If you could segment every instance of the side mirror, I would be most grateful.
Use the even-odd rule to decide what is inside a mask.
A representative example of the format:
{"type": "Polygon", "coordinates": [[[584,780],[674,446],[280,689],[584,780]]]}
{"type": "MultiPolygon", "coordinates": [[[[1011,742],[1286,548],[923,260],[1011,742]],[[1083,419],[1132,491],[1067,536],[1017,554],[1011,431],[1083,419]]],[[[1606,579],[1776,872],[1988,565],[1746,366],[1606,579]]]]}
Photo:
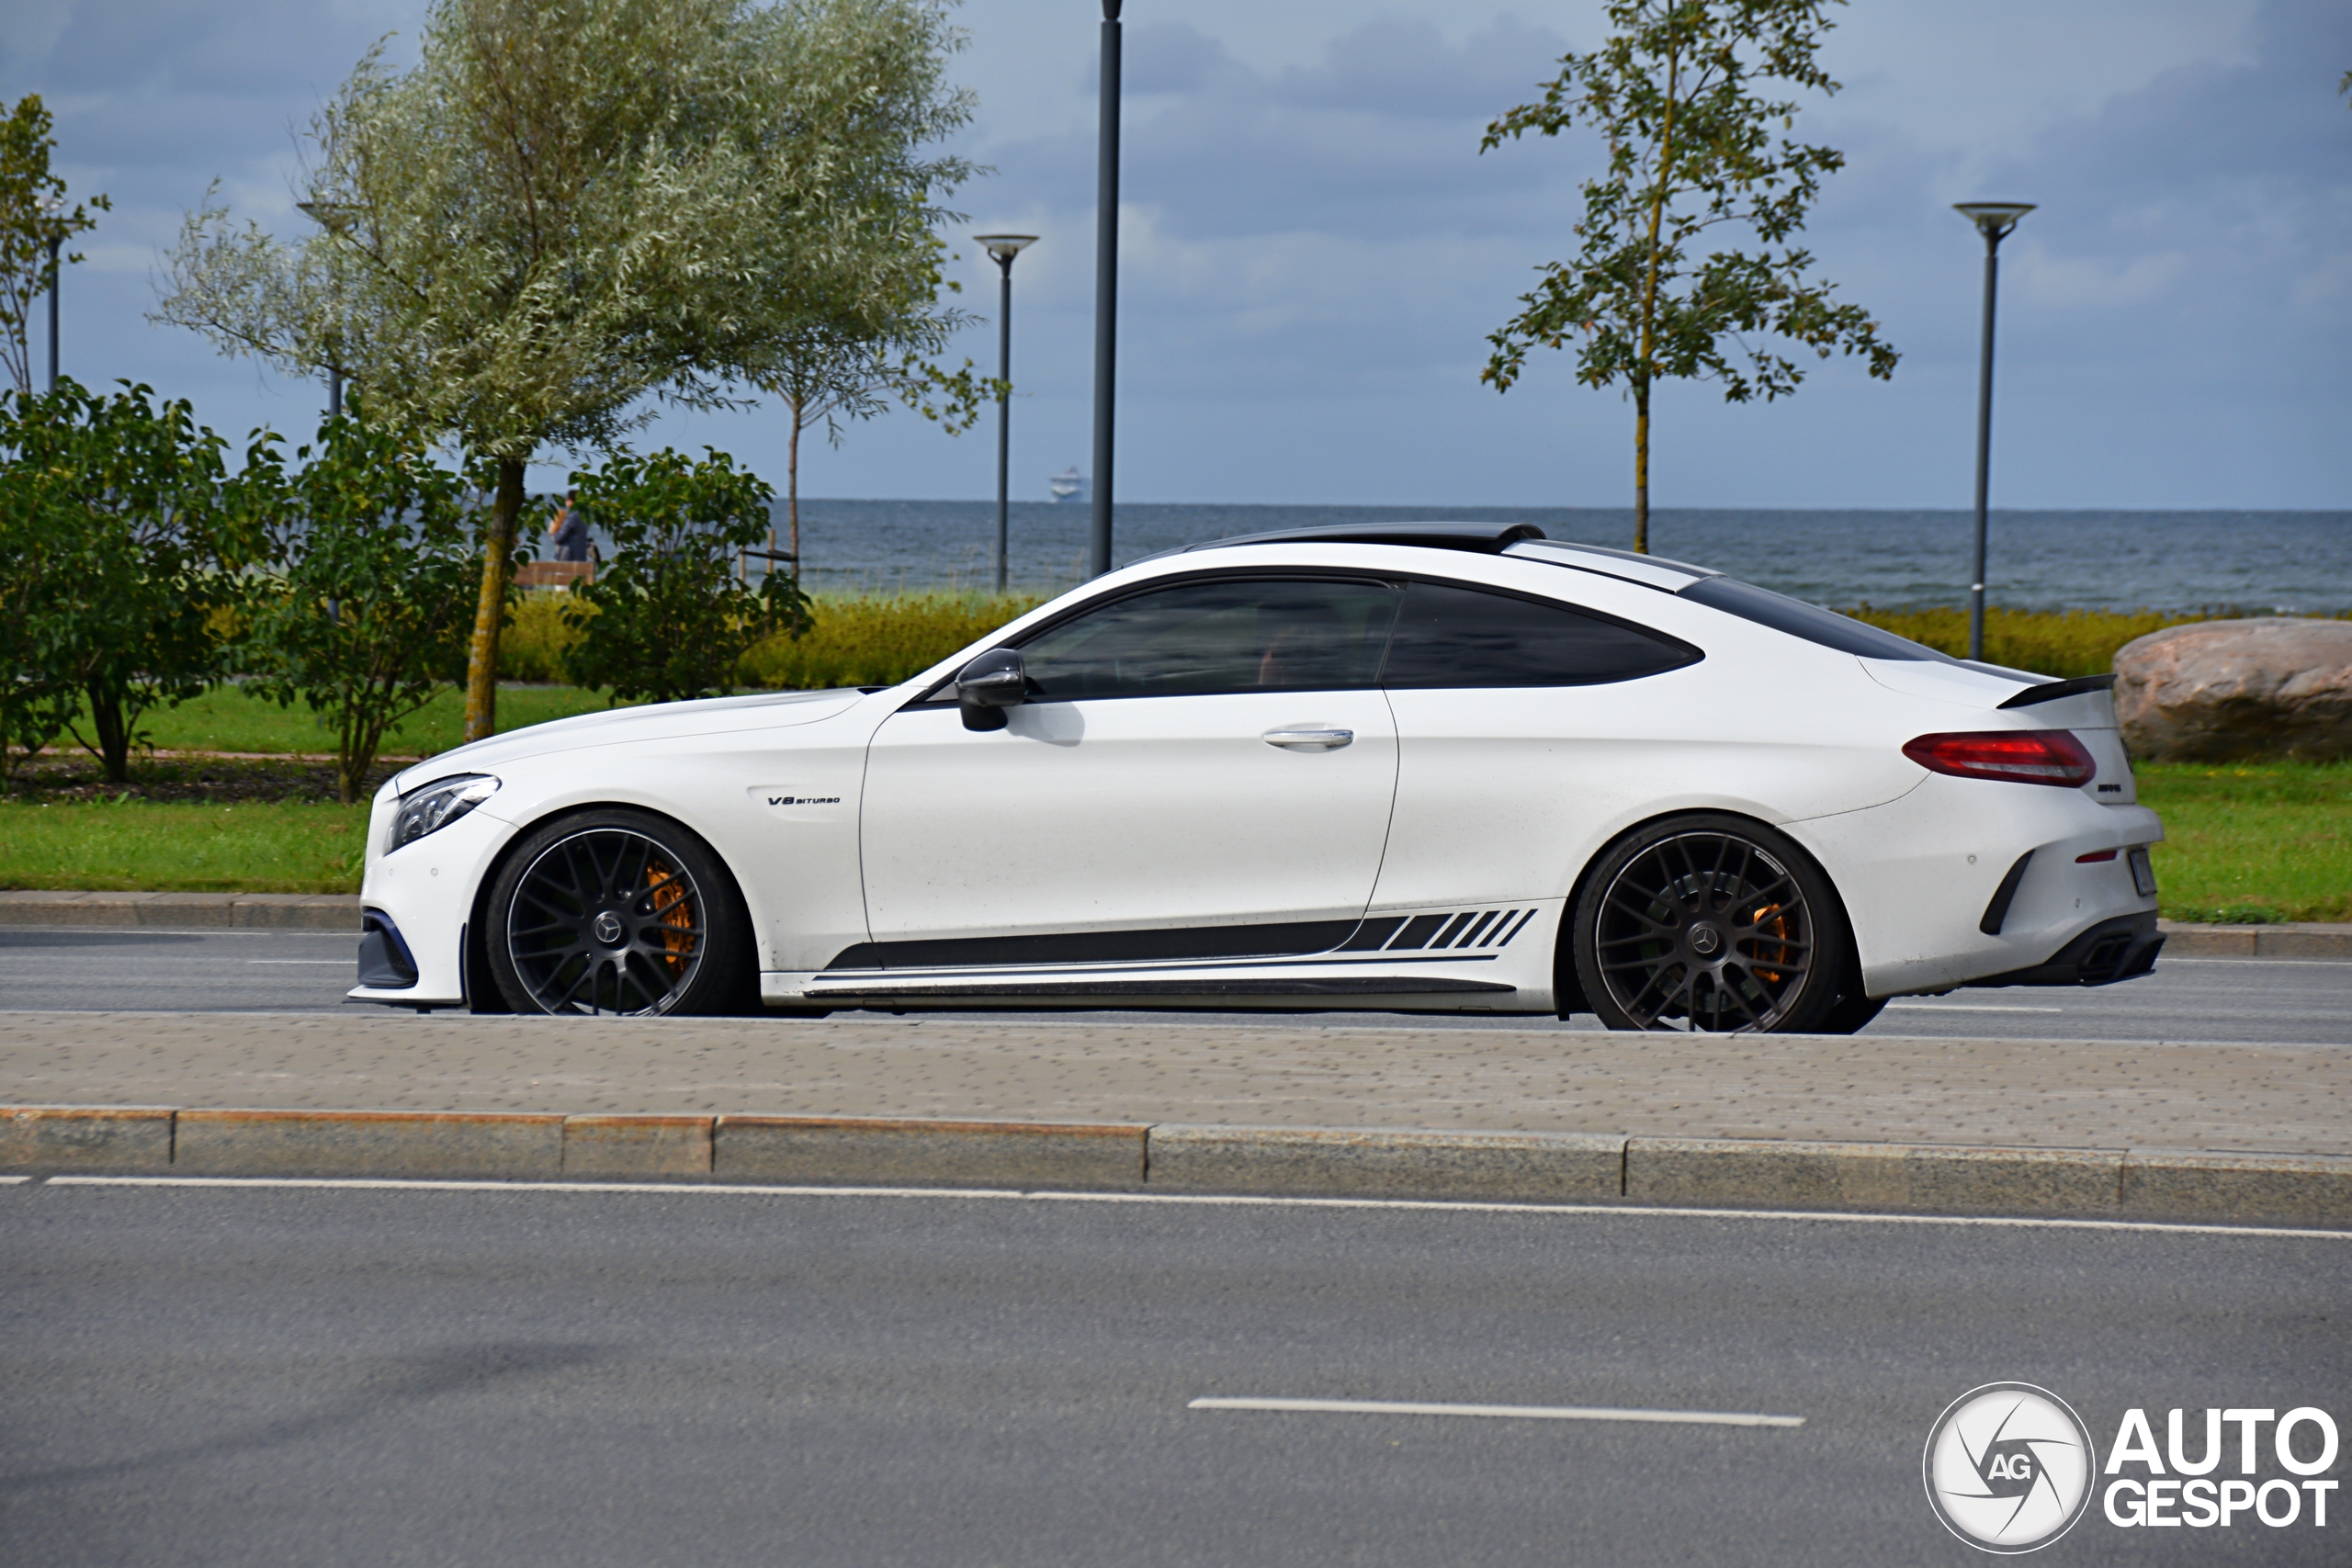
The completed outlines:
{"type": "Polygon", "coordinates": [[[967,730],[984,731],[1004,728],[1008,720],[1002,709],[1025,702],[1029,686],[1020,650],[998,648],[979,655],[959,672],[956,682],[961,718],[967,730]]]}

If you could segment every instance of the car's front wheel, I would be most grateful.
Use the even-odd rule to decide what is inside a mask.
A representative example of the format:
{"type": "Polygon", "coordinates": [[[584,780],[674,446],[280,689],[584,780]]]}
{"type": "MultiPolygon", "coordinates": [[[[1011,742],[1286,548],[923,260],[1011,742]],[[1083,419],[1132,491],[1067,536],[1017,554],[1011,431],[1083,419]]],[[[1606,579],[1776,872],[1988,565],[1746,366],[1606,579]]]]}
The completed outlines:
{"type": "Polygon", "coordinates": [[[1840,999],[1849,941],[1842,911],[1826,877],[1787,837],[1744,818],[1696,813],[1663,820],[1632,831],[1605,852],[1589,878],[1573,916],[1573,951],[1579,981],[1592,1009],[1612,1029],[1804,1032],[1821,1030],[1840,999]]]}
{"type": "Polygon", "coordinates": [[[646,812],[611,807],[568,817],[537,829],[508,858],[492,886],[485,945],[493,979],[516,1013],[654,1015],[741,1011],[757,996],[754,950],[732,881],[707,846],[677,825],[646,812]]]}

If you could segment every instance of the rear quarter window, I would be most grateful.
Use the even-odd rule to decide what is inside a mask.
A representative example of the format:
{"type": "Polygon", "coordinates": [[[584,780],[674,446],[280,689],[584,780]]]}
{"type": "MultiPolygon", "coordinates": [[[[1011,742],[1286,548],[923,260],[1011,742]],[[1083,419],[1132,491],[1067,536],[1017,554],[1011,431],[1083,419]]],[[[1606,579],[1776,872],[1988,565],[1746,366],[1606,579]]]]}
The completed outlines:
{"type": "Polygon", "coordinates": [[[1485,687],[1549,687],[1609,683],[1643,678],[1698,662],[1702,651],[1660,633],[1559,604],[1464,587],[1416,581],[1407,589],[1382,672],[1381,684],[1393,689],[1485,687]]]}
{"type": "Polygon", "coordinates": [[[1849,616],[1723,576],[1704,579],[1679,591],[1678,596],[1841,652],[1877,660],[1952,661],[1944,654],[1849,616]]]}

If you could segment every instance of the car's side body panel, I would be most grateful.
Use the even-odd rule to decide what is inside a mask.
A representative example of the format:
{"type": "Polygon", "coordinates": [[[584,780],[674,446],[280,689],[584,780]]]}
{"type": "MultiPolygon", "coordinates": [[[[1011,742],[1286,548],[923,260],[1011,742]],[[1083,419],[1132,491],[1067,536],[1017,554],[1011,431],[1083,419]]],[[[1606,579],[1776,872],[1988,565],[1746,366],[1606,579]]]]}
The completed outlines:
{"type": "Polygon", "coordinates": [[[1396,768],[1395,730],[1381,692],[1370,690],[1117,698],[1015,706],[1003,730],[970,732],[952,707],[901,710],[878,728],[871,747],[862,814],[868,924],[876,942],[955,938],[975,932],[1069,932],[1248,922],[1355,919],[1370,897],[1388,826],[1396,768]],[[1263,736],[1345,730],[1352,739],[1337,748],[1274,746],[1263,736]]]}

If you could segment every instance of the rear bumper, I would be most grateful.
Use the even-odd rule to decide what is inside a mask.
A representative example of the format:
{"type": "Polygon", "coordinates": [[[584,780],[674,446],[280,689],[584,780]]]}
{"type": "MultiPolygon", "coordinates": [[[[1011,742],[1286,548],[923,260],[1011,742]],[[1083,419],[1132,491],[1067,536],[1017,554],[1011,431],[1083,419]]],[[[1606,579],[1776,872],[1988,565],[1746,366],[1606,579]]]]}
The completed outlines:
{"type": "Polygon", "coordinates": [[[2151,972],[2165,937],[2156,931],[2157,917],[2154,910],[2099,920],[2076,934],[2042,963],[1966,982],[1972,987],[2022,986],[2100,986],[2144,976],[2151,972]]]}

